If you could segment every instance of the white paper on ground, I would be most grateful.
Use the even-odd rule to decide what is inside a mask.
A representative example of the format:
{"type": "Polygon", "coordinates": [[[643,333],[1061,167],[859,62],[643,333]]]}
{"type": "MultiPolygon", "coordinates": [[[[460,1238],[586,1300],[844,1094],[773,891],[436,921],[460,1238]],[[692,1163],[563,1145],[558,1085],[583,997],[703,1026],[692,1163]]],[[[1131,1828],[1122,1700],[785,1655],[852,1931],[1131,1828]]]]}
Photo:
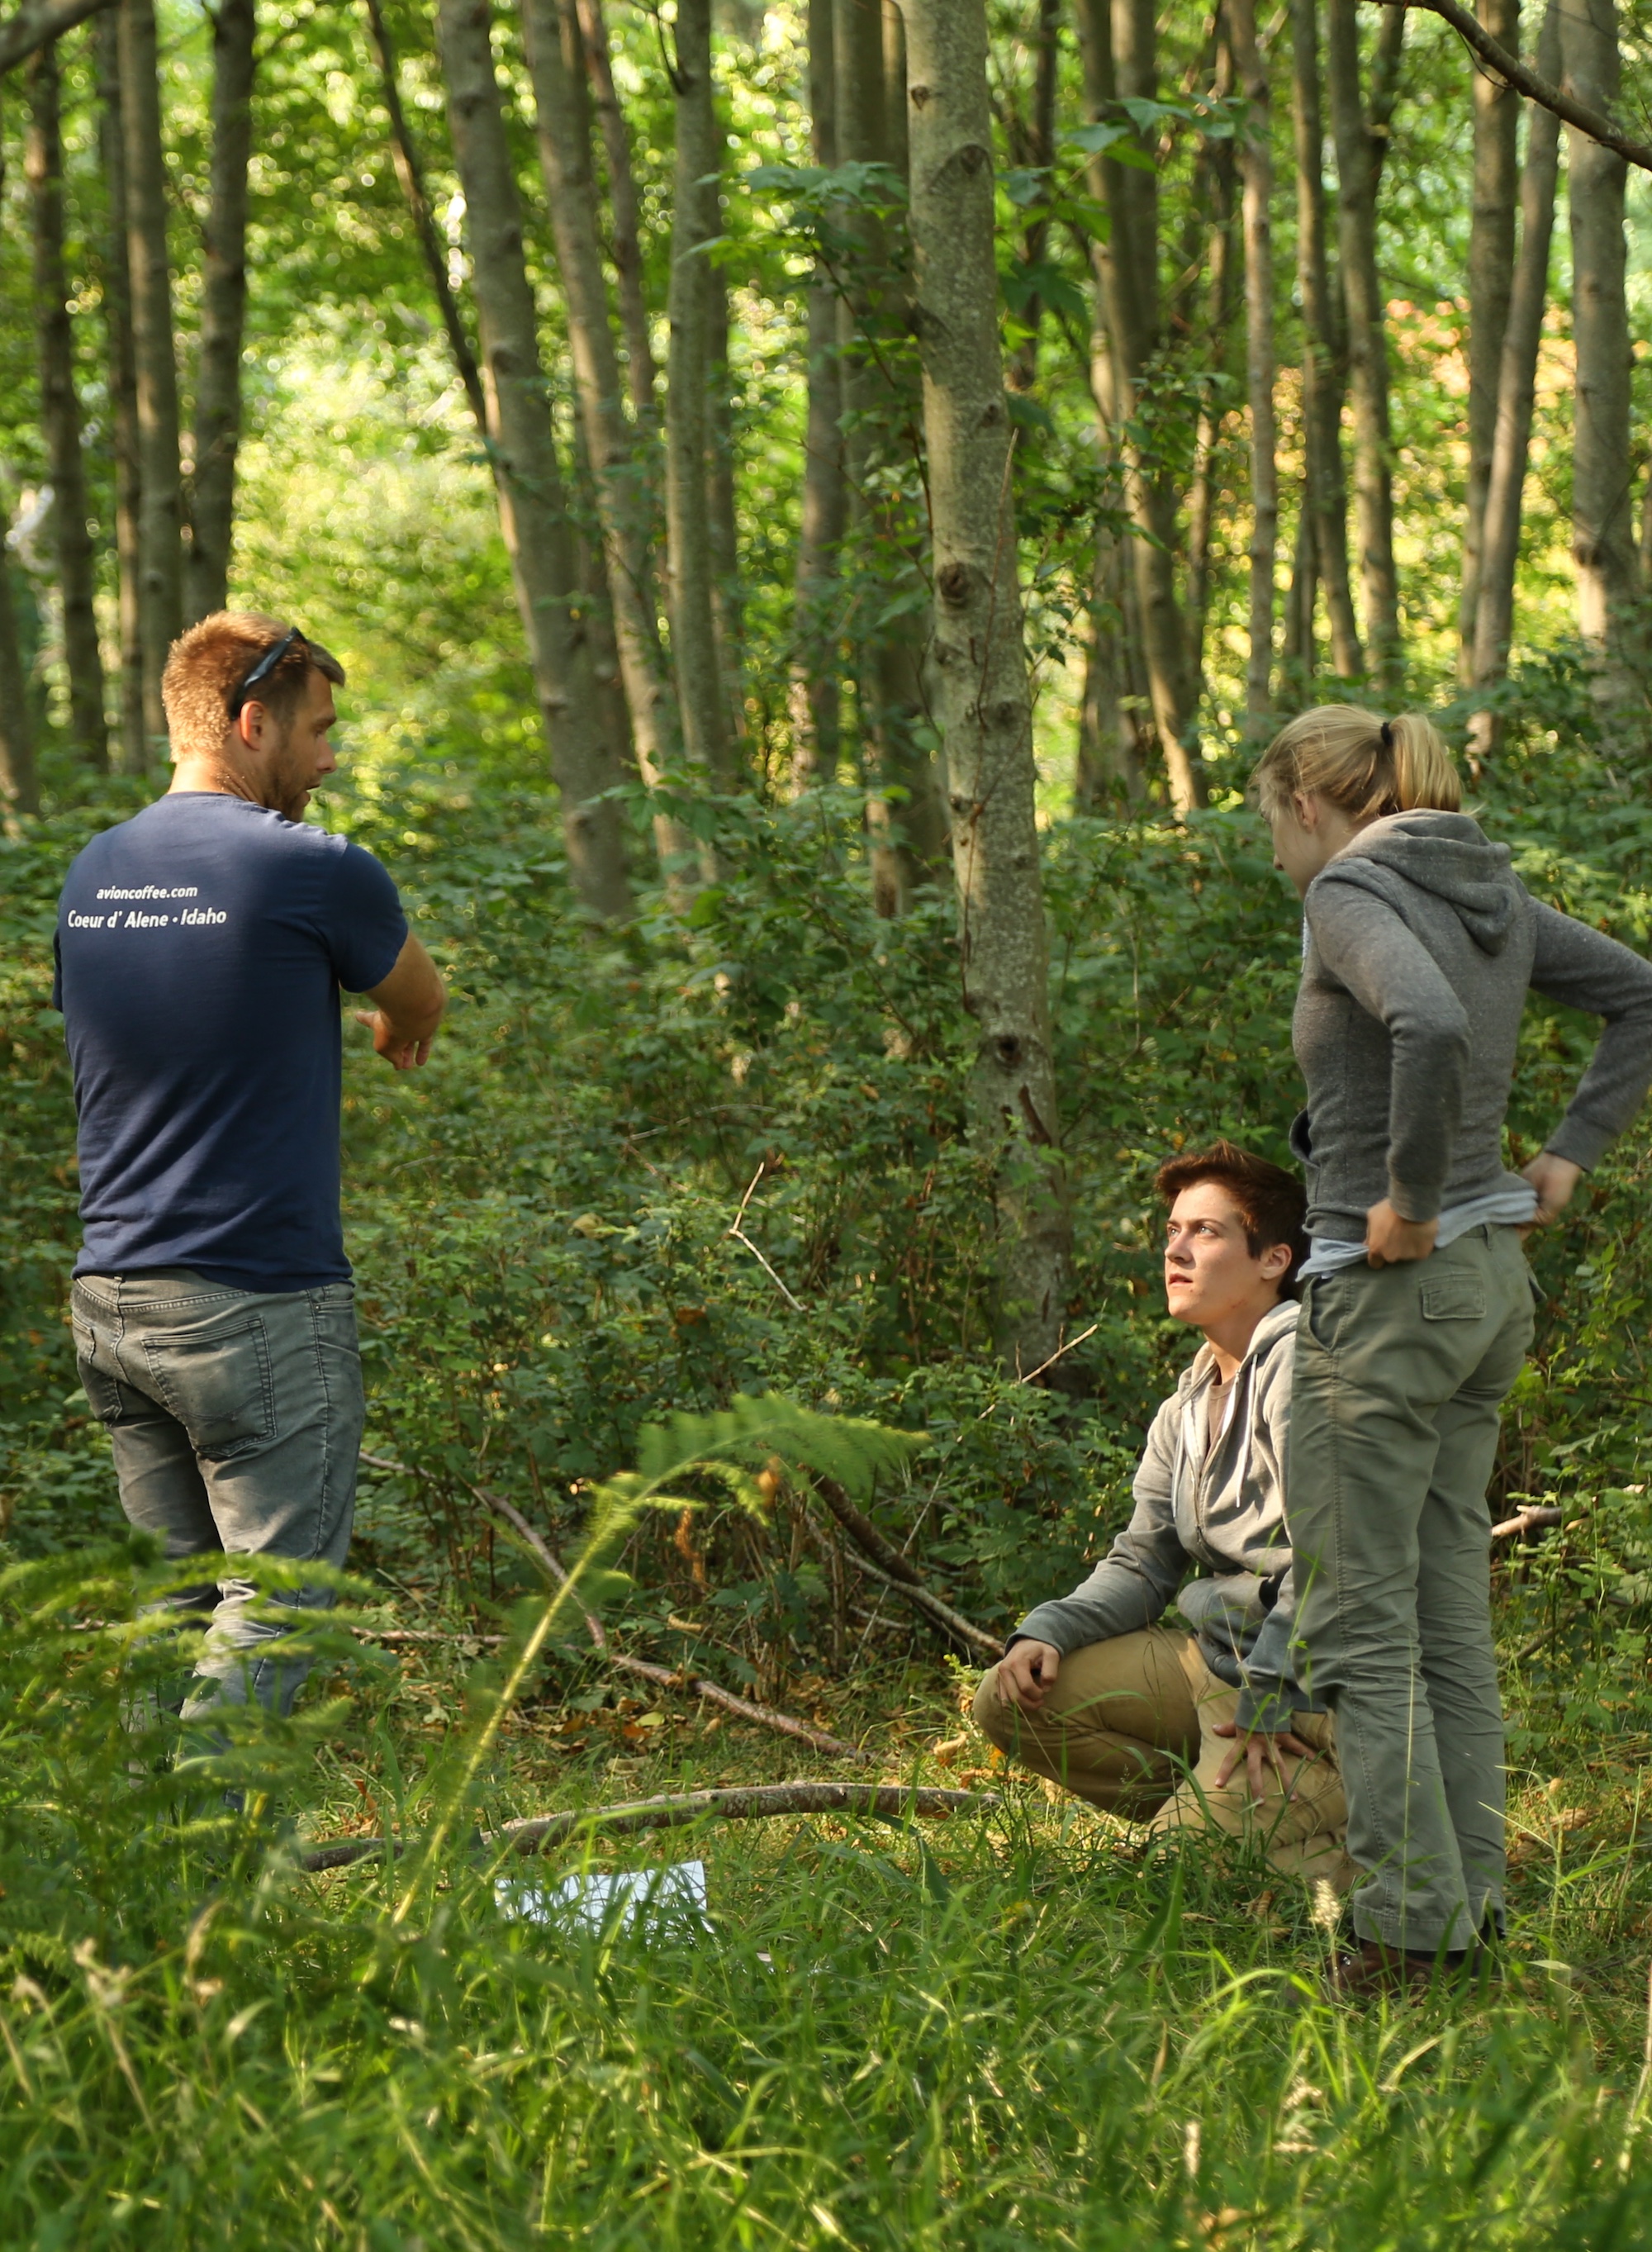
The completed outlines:
{"type": "Polygon", "coordinates": [[[652,1925],[710,1929],[706,1913],[708,1900],[705,1863],[695,1860],[652,1869],[628,1872],[587,1872],[571,1875],[554,1887],[524,1885],[506,1876],[496,1880],[496,1896],[502,1913],[541,1924],[580,1922],[597,1931],[606,1927],[616,1901],[621,1904],[620,1928],[626,1928],[641,1919],[652,1925]]]}

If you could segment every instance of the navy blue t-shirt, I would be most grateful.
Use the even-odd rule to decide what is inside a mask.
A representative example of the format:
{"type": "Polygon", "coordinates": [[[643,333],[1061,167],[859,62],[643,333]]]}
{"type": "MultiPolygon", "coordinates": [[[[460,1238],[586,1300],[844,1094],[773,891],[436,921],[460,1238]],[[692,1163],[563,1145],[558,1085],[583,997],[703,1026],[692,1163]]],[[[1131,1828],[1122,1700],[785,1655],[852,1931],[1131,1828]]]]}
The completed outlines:
{"type": "Polygon", "coordinates": [[[366,992],[390,974],[408,932],[394,884],[382,865],[363,848],[230,795],[179,792],[94,838],[73,863],[59,902],[53,1005],[63,1011],[77,1102],[84,1242],[76,1274],[114,1274],[183,1266],[233,1287],[272,1293],[349,1279],[339,1211],[340,990],[366,992]]]}

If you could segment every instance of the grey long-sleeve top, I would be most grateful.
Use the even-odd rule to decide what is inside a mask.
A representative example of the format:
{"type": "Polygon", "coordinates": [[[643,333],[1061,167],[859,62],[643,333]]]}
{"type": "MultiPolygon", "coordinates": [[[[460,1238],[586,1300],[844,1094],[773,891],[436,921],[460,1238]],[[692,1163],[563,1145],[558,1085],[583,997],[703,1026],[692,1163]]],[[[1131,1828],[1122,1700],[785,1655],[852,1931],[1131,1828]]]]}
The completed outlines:
{"type": "Polygon", "coordinates": [[[1652,965],[1628,948],[1534,900],[1510,869],[1509,847],[1490,842],[1469,816],[1425,810],[1371,823],[1322,871],[1306,893],[1303,976],[1293,1025],[1293,1044],[1307,1084],[1307,1107],[1293,1128],[1292,1145],[1306,1167],[1312,1234],[1350,1241],[1364,1240],[1368,1209],[1386,1196],[1412,1221],[1522,1183],[1503,1167],[1502,1134],[1527,990],[1606,1018],[1596,1052],[1547,1148],[1587,1171],[1633,1118],[1652,1081],[1652,965]]]}
{"type": "Polygon", "coordinates": [[[1239,1717],[1242,1727],[1283,1728],[1293,1710],[1322,1709],[1292,1677],[1291,1645],[1295,1600],[1283,1486],[1297,1305],[1282,1302],[1264,1317],[1234,1378],[1231,1412],[1213,1447],[1210,1442],[1211,1397],[1217,1370],[1211,1348],[1203,1347],[1155,1417],[1134,1483],[1135,1513],[1089,1577],[1068,1596],[1035,1606],[1010,1637],[1046,1641],[1062,1653],[1152,1625],[1175,1601],[1213,1673],[1241,1691],[1239,1717]]]}

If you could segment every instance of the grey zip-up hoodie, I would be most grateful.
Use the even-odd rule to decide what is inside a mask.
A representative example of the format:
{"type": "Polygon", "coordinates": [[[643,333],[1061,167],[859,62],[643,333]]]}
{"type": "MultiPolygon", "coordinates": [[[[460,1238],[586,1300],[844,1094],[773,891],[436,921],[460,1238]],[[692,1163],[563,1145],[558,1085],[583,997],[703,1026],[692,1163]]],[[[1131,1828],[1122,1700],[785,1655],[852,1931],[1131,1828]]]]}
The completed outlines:
{"type": "Polygon", "coordinates": [[[1620,942],[1535,900],[1511,870],[1509,847],[1490,841],[1468,815],[1422,810],[1385,817],[1364,827],[1310,885],[1305,901],[1304,970],[1293,1025],[1293,1045],[1307,1085],[1307,1107],[1293,1126],[1292,1146],[1307,1171],[1309,1231],[1342,1241],[1364,1241],[1368,1209],[1386,1196],[1407,1220],[1430,1220],[1444,1208],[1524,1185],[1503,1167],[1502,1134],[1527,989],[1607,1019],[1593,1058],[1547,1149],[1587,1170],[1632,1120],[1652,1081],[1652,965],[1620,942]]]}
{"type": "Polygon", "coordinates": [[[1044,1640],[1063,1653],[1152,1625],[1175,1600],[1213,1673],[1240,1691],[1240,1727],[1284,1729],[1293,1710],[1322,1710],[1291,1678],[1289,1652],[1295,1602],[1283,1488],[1297,1304],[1286,1301],[1260,1322],[1235,1378],[1231,1412],[1214,1449],[1209,1446],[1209,1412],[1216,1361],[1208,1344],[1201,1349],[1154,1419],[1134,1484],[1135,1513],[1093,1572],[1071,1595],[1035,1606],[1010,1638],[1044,1640]]]}

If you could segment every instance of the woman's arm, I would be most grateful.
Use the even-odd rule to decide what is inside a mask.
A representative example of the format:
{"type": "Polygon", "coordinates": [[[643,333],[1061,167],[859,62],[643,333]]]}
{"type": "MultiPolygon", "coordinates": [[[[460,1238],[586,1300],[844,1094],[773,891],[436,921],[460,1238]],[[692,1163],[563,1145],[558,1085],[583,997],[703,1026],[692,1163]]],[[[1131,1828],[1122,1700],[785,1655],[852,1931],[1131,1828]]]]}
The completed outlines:
{"type": "MultiPolygon", "coordinates": [[[[1531,986],[1546,997],[1606,1018],[1606,1025],[1563,1121],[1545,1143],[1545,1153],[1584,1171],[1592,1169],[1612,1141],[1632,1122],[1652,1083],[1652,965],[1631,949],[1576,920],[1534,900],[1535,952],[1531,986]]],[[[1544,1199],[1544,1182],[1534,1181],[1544,1199]]]]}

